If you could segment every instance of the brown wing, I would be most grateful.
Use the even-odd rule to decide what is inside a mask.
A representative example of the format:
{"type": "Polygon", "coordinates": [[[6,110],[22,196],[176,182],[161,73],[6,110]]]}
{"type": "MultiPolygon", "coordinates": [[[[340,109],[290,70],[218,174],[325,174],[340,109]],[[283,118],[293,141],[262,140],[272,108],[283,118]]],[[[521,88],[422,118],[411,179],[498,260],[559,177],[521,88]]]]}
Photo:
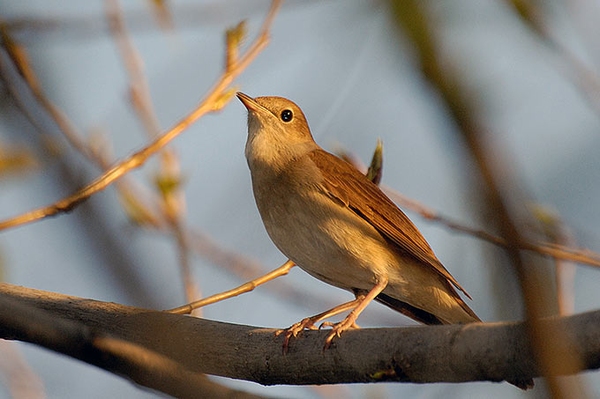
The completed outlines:
{"type": "Polygon", "coordinates": [[[347,162],[323,150],[319,149],[312,151],[309,155],[316,166],[324,172],[324,186],[330,195],[343,203],[350,209],[367,221],[388,239],[404,251],[418,259],[422,264],[430,266],[470,298],[470,296],[440,262],[429,245],[416,227],[404,213],[383,193],[379,187],[370,181],[366,177],[347,162]]]}

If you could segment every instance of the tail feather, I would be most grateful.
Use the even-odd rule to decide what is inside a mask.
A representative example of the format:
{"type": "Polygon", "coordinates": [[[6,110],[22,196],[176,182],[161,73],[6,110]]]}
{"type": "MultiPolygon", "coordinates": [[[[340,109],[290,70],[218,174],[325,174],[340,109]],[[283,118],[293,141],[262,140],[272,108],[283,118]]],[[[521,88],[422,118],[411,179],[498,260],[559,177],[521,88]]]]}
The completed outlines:
{"type": "Polygon", "coordinates": [[[413,306],[405,302],[396,299],[386,294],[380,293],[375,299],[379,302],[401,313],[410,318],[427,325],[434,325],[447,324],[433,314],[413,306]]]}
{"type": "Polygon", "coordinates": [[[379,294],[375,299],[379,302],[417,321],[427,325],[446,324],[477,322],[482,321],[474,312],[460,297],[452,287],[448,283],[448,288],[454,293],[452,302],[459,306],[452,305],[452,307],[448,308],[444,312],[440,307],[440,311],[435,314],[422,309],[383,293],[379,294]]]}

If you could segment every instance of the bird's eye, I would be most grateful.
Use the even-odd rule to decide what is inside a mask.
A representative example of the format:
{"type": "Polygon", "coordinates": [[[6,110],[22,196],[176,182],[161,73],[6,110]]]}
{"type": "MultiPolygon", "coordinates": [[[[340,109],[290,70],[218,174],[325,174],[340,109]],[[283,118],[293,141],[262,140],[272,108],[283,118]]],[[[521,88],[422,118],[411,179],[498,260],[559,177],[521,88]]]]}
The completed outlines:
{"type": "Polygon", "coordinates": [[[291,110],[287,109],[286,109],[281,112],[281,120],[285,122],[290,122],[293,118],[293,113],[291,110]]]}

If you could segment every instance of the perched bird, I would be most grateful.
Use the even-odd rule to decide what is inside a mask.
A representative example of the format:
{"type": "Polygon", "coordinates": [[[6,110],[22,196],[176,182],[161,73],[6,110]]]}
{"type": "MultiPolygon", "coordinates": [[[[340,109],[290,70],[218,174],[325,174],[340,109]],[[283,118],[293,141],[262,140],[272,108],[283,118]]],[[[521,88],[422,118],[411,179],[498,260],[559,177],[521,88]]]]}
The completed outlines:
{"type": "MultiPolygon", "coordinates": [[[[438,259],[422,235],[411,221],[376,185],[349,163],[323,150],[313,139],[306,119],[300,108],[290,100],[279,97],[251,97],[238,91],[237,96],[248,110],[248,134],[245,153],[251,174],[254,197],[264,225],[271,239],[281,252],[309,274],[327,283],[354,293],[355,299],[295,324],[286,330],[285,347],[290,338],[306,328],[315,329],[315,323],[342,312],[351,311],[344,320],[336,324],[324,323],[333,327],[326,340],[325,348],[343,332],[355,326],[356,319],[373,299],[409,317],[425,324],[447,324],[476,322],[480,320],[459,295],[456,288],[471,298],[438,259]]],[[[533,379],[510,381],[522,389],[533,386],[533,379]]]]}
{"type": "Polygon", "coordinates": [[[248,110],[248,134],[245,153],[251,173],[254,196],[265,227],[274,244],[288,257],[309,274],[327,283],[354,293],[358,297],[343,309],[353,310],[344,321],[335,325],[328,341],[354,325],[357,317],[371,300],[376,300],[424,324],[468,323],[480,320],[458,294],[455,287],[469,296],[437,258],[424,238],[407,216],[373,183],[349,163],[323,150],[314,141],[304,114],[294,102],[280,97],[259,97],[255,99],[238,92],[238,97],[248,110]]]}

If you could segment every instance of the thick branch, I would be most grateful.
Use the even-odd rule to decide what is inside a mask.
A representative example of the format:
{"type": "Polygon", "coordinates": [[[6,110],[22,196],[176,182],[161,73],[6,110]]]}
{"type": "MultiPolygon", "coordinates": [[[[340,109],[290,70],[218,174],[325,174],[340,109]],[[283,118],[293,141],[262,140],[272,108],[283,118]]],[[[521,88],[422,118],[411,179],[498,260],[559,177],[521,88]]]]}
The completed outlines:
{"type": "MultiPolygon", "coordinates": [[[[202,397],[221,398],[258,399],[262,397],[240,391],[234,390],[220,385],[211,381],[203,374],[192,371],[175,361],[148,348],[129,341],[113,337],[99,328],[91,328],[84,323],[66,317],[57,318],[55,312],[45,310],[30,303],[12,295],[4,295],[4,290],[0,288],[0,337],[8,339],[16,339],[36,344],[94,365],[126,378],[140,385],[181,398],[191,398],[202,397]]],[[[105,304],[104,308],[108,310],[112,304],[105,304]]],[[[58,306],[54,309],[67,310],[62,306],[58,306]]],[[[42,300],[47,303],[53,299],[42,300]]],[[[106,317],[108,313],[104,313],[101,318],[106,317]]],[[[54,293],[49,297],[57,297],[54,293]]],[[[23,292],[21,287],[18,291],[23,292]]]]}
{"type": "MultiPolygon", "coordinates": [[[[115,340],[136,349],[145,349],[172,365],[192,373],[204,373],[257,382],[265,385],[288,384],[292,385],[390,381],[427,383],[432,382],[499,381],[506,380],[515,382],[539,375],[528,344],[526,331],[522,323],[498,323],[402,328],[388,328],[353,330],[346,333],[323,353],[322,347],[327,331],[308,331],[293,340],[286,355],[282,354],[282,337],[275,337],[274,330],[218,322],[56,294],[0,283],[0,337],[31,342],[102,367],[122,375],[143,374],[138,368],[132,371],[123,366],[117,371],[102,364],[102,346],[97,345],[98,337],[115,340]],[[54,326],[51,330],[39,329],[37,334],[29,334],[30,328],[44,321],[54,326]],[[86,333],[71,333],[73,326],[85,329],[86,333]],[[15,308],[6,301],[17,304],[25,310],[15,308]],[[90,341],[95,349],[90,351],[90,341]]],[[[600,368],[600,310],[566,318],[543,320],[546,328],[562,330],[569,336],[572,346],[569,350],[580,354],[584,369],[600,368]]],[[[581,371],[557,364],[557,373],[572,374],[581,371]]],[[[149,365],[146,373],[154,373],[149,365]]],[[[137,367],[143,367],[144,362],[138,362],[137,367]]],[[[161,379],[160,373],[153,378],[161,379]]],[[[128,354],[135,357],[133,350],[128,354]]]]}

